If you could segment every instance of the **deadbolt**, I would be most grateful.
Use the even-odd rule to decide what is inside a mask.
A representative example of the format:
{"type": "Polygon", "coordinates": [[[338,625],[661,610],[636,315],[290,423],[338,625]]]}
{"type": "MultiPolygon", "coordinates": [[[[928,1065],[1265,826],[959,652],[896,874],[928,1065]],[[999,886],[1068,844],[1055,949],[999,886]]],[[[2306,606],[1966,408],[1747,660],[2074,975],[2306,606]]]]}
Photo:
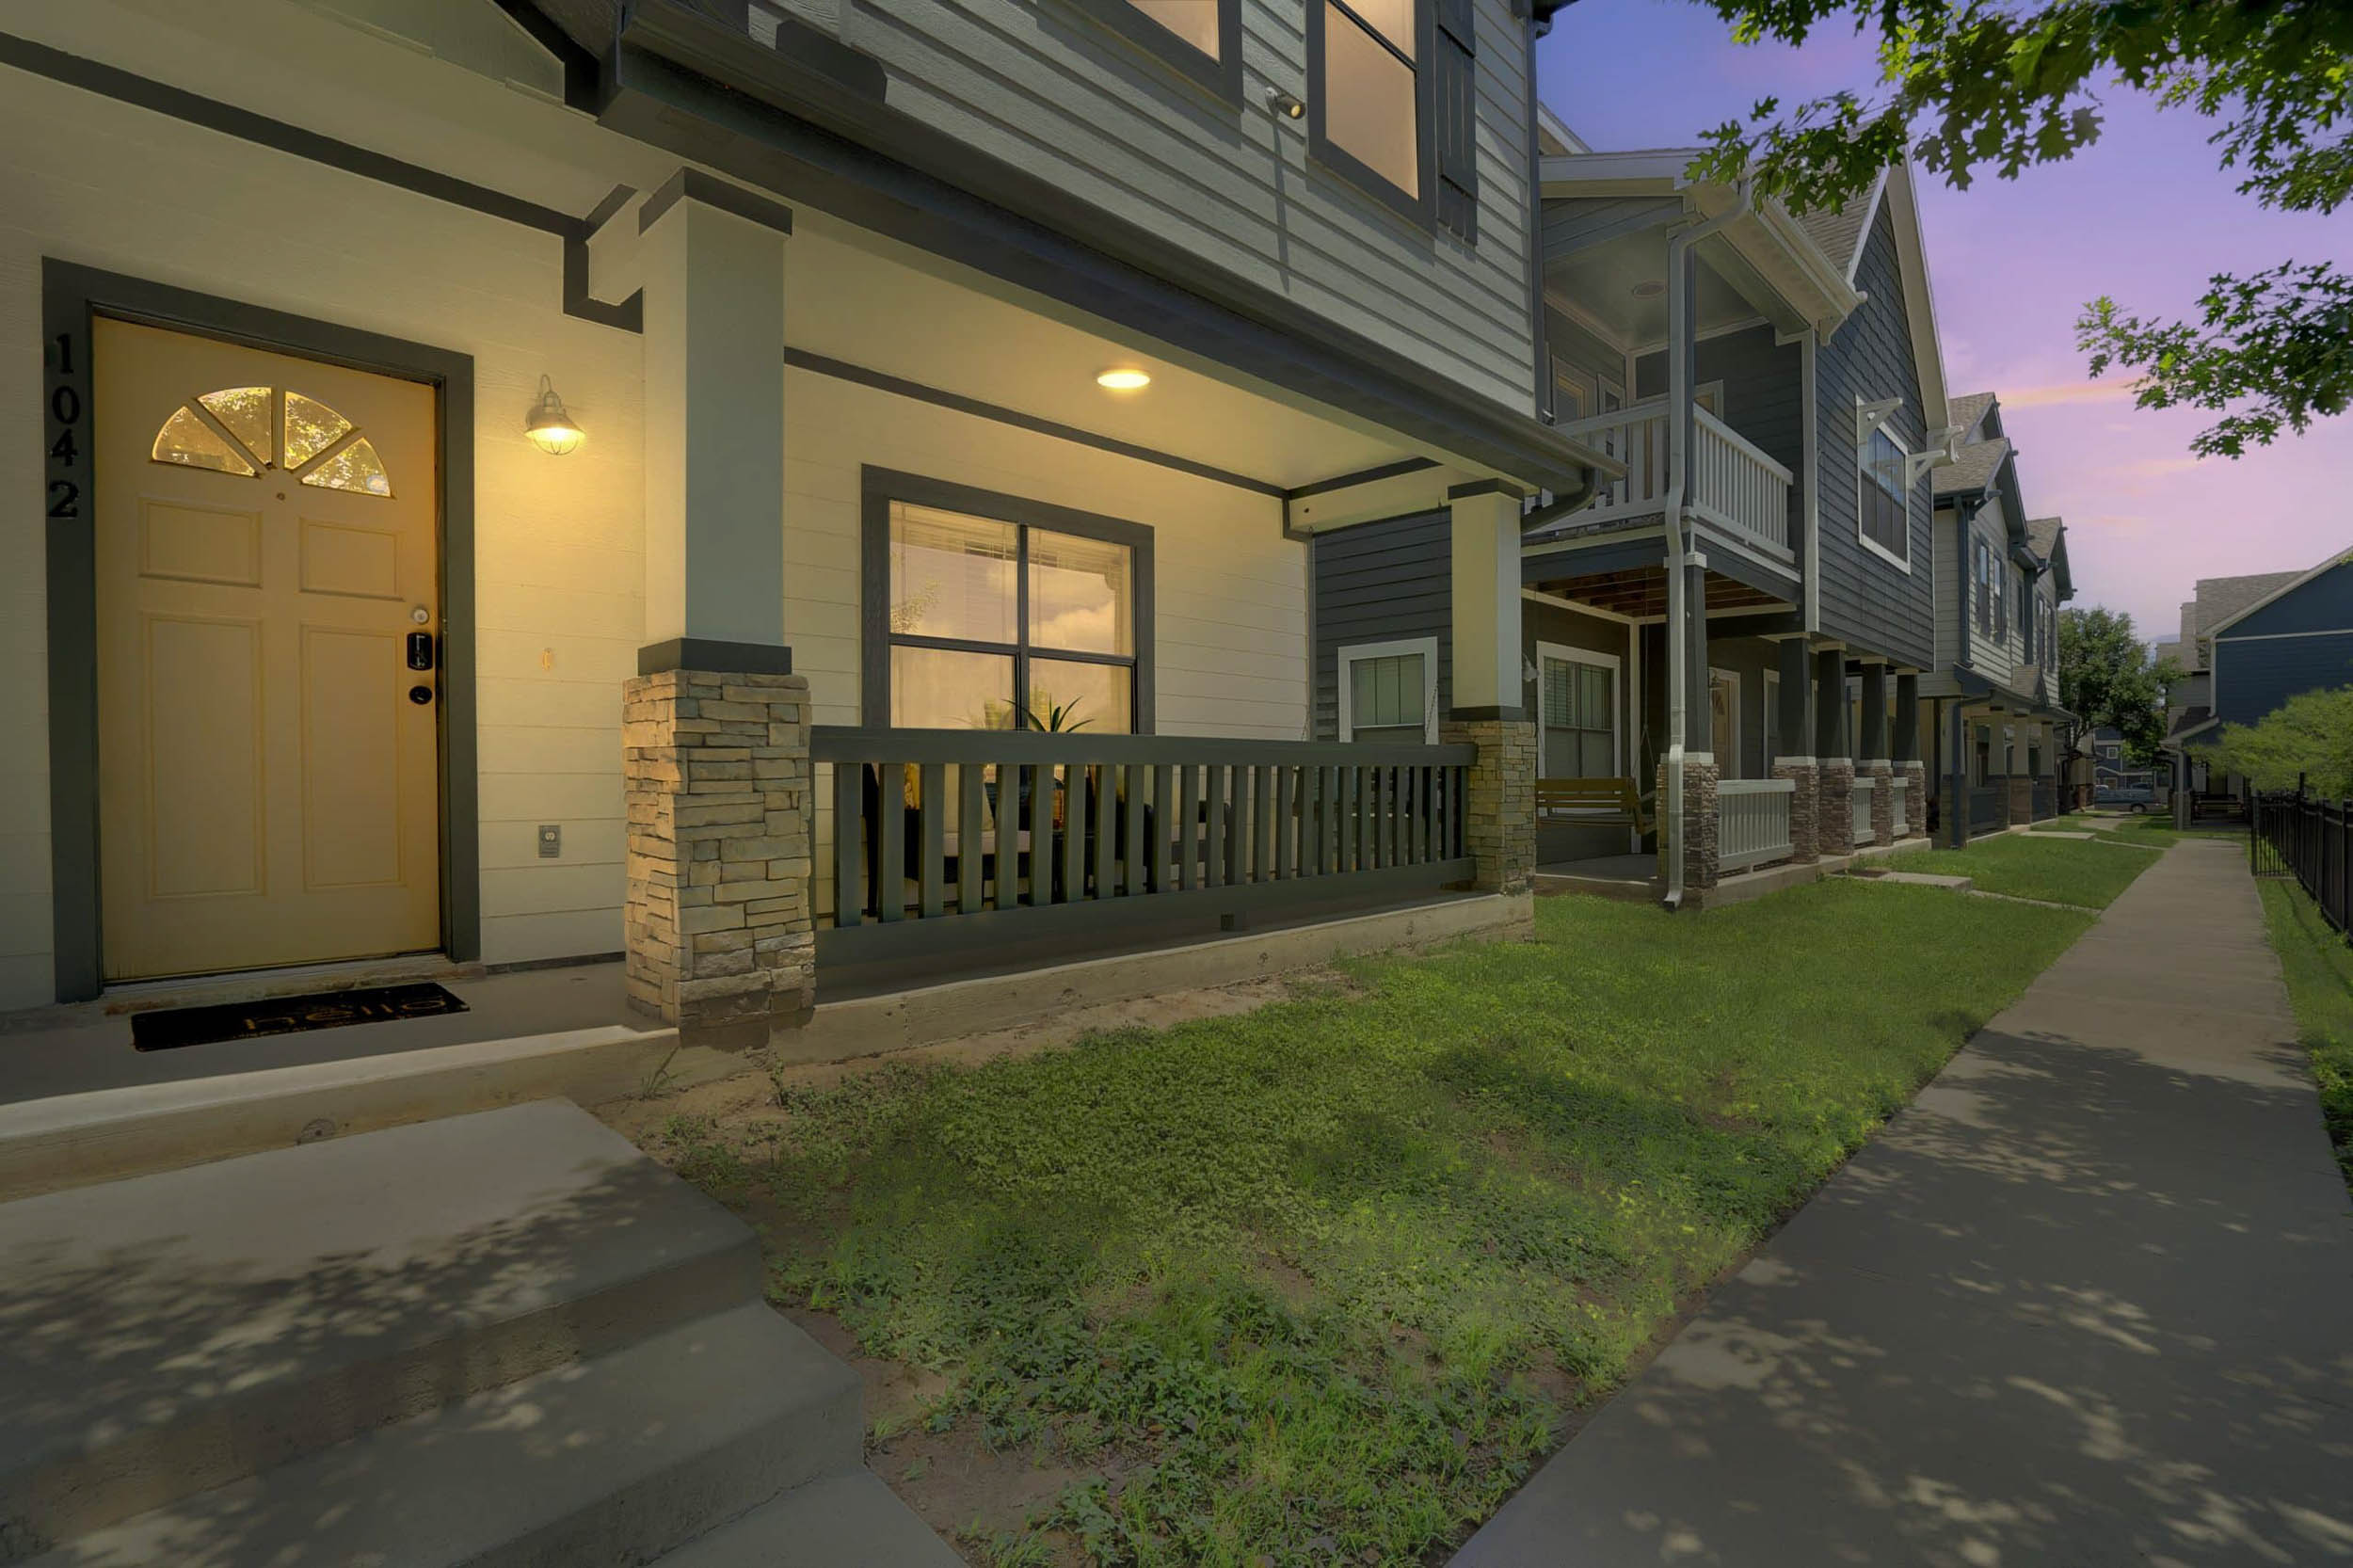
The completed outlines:
{"type": "Polygon", "coordinates": [[[423,705],[430,703],[433,697],[433,692],[429,686],[420,684],[409,687],[408,697],[413,704],[423,705]]]}

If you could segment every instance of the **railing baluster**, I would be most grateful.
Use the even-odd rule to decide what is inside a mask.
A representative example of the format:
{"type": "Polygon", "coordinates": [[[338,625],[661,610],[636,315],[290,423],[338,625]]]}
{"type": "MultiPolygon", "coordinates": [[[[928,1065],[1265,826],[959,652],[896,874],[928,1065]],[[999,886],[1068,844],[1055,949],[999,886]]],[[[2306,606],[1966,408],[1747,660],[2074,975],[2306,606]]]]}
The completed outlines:
{"type": "Polygon", "coordinates": [[[859,925],[865,904],[863,882],[863,850],[867,826],[864,821],[861,783],[865,766],[859,762],[840,761],[833,763],[835,922],[839,928],[859,925]]]}
{"type": "Polygon", "coordinates": [[[1206,852],[1203,857],[1203,887],[1212,888],[1226,885],[1226,853],[1231,824],[1226,801],[1226,768],[1211,764],[1203,770],[1206,852]]]}
{"type": "Polygon", "coordinates": [[[1146,808],[1146,795],[1153,770],[1141,764],[1129,763],[1121,768],[1123,793],[1119,890],[1125,896],[1142,895],[1147,888],[1147,868],[1144,861],[1144,824],[1146,808]]]}
{"type": "Polygon", "coordinates": [[[905,901],[904,875],[905,766],[898,763],[885,763],[879,770],[878,791],[881,808],[876,827],[877,871],[874,891],[876,920],[887,923],[904,919],[905,901]]]}
{"type": "Polygon", "coordinates": [[[998,792],[995,828],[993,907],[1001,911],[1019,907],[1022,901],[1020,882],[1023,858],[1024,811],[1028,769],[1017,763],[1000,763],[997,768],[998,792]]]}
{"type": "Polygon", "coordinates": [[[1056,769],[1052,762],[1039,762],[1027,770],[1032,786],[1028,798],[1031,828],[1027,875],[1027,904],[1036,907],[1051,904],[1054,873],[1056,769]]]}
{"type": "Polygon", "coordinates": [[[1296,813],[1300,805],[1298,769],[1284,764],[1275,769],[1275,787],[1273,874],[1278,879],[1289,879],[1295,875],[1296,813]]]}
{"type": "Polygon", "coordinates": [[[1203,808],[1198,770],[1192,764],[1183,764],[1179,770],[1181,776],[1181,802],[1176,819],[1177,887],[1188,891],[1199,885],[1198,854],[1196,847],[1196,821],[1203,808]]]}
{"type": "Polygon", "coordinates": [[[1255,770],[1253,799],[1253,825],[1257,841],[1253,881],[1261,883],[1273,880],[1279,874],[1278,862],[1281,825],[1274,809],[1275,787],[1274,775],[1281,771],[1278,767],[1261,767],[1255,770]]]}
{"type": "Polygon", "coordinates": [[[1086,767],[1074,761],[1064,766],[1064,823],[1062,835],[1062,878],[1055,902],[1079,902],[1085,896],[1086,853],[1089,815],[1086,767]]]}
{"type": "Polygon", "coordinates": [[[1152,820],[1157,825],[1150,838],[1147,890],[1154,893],[1171,890],[1170,863],[1172,834],[1176,825],[1176,813],[1175,768],[1163,764],[1150,770],[1152,781],[1152,820]]]}
{"type": "Polygon", "coordinates": [[[985,862],[986,829],[984,820],[984,765],[969,761],[958,764],[958,844],[957,913],[974,914],[981,905],[983,874],[985,862]]]}
{"type": "Polygon", "coordinates": [[[923,763],[919,772],[918,826],[920,848],[919,907],[922,919],[938,918],[944,911],[944,830],[948,813],[944,763],[923,763]]]}
{"type": "Polygon", "coordinates": [[[1115,892],[1113,881],[1118,838],[1124,826],[1118,802],[1116,764],[1106,762],[1092,767],[1095,793],[1090,813],[1094,823],[1095,844],[1092,896],[1096,899],[1111,898],[1115,892]]]}

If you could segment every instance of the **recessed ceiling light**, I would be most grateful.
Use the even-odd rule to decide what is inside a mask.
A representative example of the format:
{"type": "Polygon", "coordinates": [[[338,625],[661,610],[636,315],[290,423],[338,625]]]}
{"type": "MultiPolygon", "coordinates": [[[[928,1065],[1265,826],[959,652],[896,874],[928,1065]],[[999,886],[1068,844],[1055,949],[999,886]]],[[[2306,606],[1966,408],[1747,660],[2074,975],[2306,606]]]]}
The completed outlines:
{"type": "Polygon", "coordinates": [[[1142,389],[1150,383],[1151,377],[1144,370],[1129,367],[1116,367],[1102,371],[1095,377],[1099,387],[1115,391],[1133,391],[1142,389]]]}
{"type": "Polygon", "coordinates": [[[1634,297],[1646,299],[1657,297],[1664,294],[1666,286],[1663,281],[1656,280],[1646,280],[1632,286],[1630,292],[1634,297]]]}

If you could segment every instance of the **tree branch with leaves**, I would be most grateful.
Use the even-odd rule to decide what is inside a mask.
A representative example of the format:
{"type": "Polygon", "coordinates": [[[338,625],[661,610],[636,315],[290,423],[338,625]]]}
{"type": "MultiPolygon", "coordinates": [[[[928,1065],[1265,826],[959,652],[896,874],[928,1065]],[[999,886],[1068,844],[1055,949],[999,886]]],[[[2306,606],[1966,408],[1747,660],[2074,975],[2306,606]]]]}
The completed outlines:
{"type": "MultiPolygon", "coordinates": [[[[1802,44],[1817,28],[1847,20],[1857,33],[1877,29],[1881,77],[1876,94],[1843,90],[1786,108],[1776,97],[1758,101],[1746,122],[1729,120],[1709,132],[1694,174],[1727,183],[1744,178],[1800,211],[1837,207],[1867,191],[1881,170],[1907,156],[1962,189],[1986,169],[2003,177],[2073,156],[2102,134],[2102,94],[2121,88],[2211,120],[2218,167],[2241,173],[2238,190],[2261,207],[2329,215],[2353,197],[2353,5],[2342,0],[2047,0],[2041,4],[1924,0],[1699,0],[1726,20],[1737,41],[1802,44]]],[[[2223,416],[2192,441],[2199,454],[2234,456],[2345,409],[2353,392],[2353,279],[2329,263],[2288,263],[2246,276],[2216,275],[2193,321],[2137,315],[2105,296],[2087,304],[2076,328],[2093,376],[2130,371],[2140,408],[2190,407],[2223,416]]]]}

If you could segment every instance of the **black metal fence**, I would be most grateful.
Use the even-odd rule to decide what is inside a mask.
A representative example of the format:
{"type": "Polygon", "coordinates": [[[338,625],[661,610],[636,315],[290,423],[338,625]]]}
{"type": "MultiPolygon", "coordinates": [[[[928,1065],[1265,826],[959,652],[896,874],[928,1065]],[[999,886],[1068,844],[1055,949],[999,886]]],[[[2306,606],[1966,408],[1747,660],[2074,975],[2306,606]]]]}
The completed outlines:
{"type": "Polygon", "coordinates": [[[1464,805],[1475,746],[1272,742],[1022,731],[818,728],[812,730],[811,760],[831,773],[830,921],[818,906],[819,963],[863,964],[982,949],[1042,936],[1101,943],[1143,922],[1335,904],[1391,902],[1466,880],[1472,869],[1464,805]]]}
{"type": "Polygon", "coordinates": [[[2250,796],[2249,814],[2252,868],[2256,876],[2294,877],[2313,898],[2329,925],[2353,939],[2353,800],[2328,802],[2301,792],[2281,792],[2250,796]]]}

